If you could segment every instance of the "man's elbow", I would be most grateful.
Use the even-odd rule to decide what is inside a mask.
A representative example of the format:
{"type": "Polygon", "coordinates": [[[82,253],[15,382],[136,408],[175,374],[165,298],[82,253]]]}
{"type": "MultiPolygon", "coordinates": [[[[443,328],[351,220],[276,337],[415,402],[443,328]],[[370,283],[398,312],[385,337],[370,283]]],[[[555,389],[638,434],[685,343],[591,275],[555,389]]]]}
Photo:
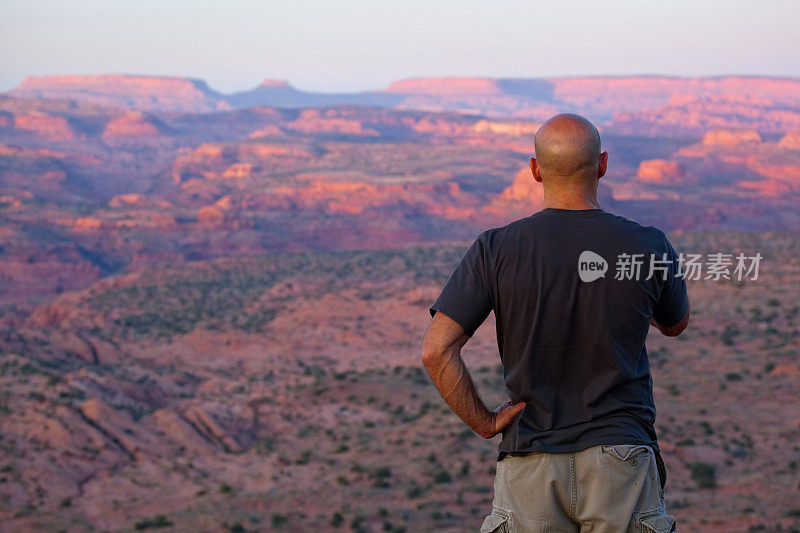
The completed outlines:
{"type": "Polygon", "coordinates": [[[424,346],[422,352],[421,358],[423,365],[427,368],[431,368],[437,365],[443,356],[443,351],[432,346],[424,346]]]}
{"type": "Polygon", "coordinates": [[[660,330],[663,335],[669,337],[677,337],[685,330],[686,326],[682,326],[680,324],[670,327],[662,327],[660,330]]]}

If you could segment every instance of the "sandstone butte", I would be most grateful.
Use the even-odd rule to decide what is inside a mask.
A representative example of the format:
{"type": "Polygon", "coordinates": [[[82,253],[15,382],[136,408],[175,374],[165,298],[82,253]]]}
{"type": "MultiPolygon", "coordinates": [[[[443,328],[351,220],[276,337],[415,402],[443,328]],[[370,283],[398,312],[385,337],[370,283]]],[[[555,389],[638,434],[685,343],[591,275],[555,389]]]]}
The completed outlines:
{"type": "Polygon", "coordinates": [[[504,121],[480,120],[471,128],[477,133],[489,133],[504,134],[512,136],[533,136],[538,130],[541,124],[540,122],[520,121],[504,121]]]}
{"type": "Polygon", "coordinates": [[[733,131],[735,130],[710,130],[703,136],[702,145],[713,146],[733,146],[745,143],[760,143],[762,140],[758,132],[751,130],[733,131]]]}
{"type": "Polygon", "coordinates": [[[650,183],[665,184],[674,183],[680,180],[685,174],[685,167],[678,162],[661,159],[644,160],[640,164],[637,173],[637,177],[641,180],[650,183]]]}
{"type": "Polygon", "coordinates": [[[110,121],[106,126],[102,134],[104,140],[117,137],[128,137],[150,138],[159,136],[161,132],[157,126],[146,116],[140,112],[131,112],[110,121]]]}
{"type": "Polygon", "coordinates": [[[800,151],[800,131],[793,131],[785,134],[781,139],[778,144],[782,148],[793,150],[800,151]]]}
{"type": "Polygon", "coordinates": [[[283,135],[283,131],[279,125],[269,124],[252,132],[248,137],[252,139],[256,139],[262,137],[280,136],[283,135]]]}
{"type": "Polygon", "coordinates": [[[147,203],[147,198],[141,194],[131,193],[115,195],[109,202],[109,206],[114,207],[120,207],[142,205],[147,203]]]}
{"type": "Polygon", "coordinates": [[[229,109],[230,105],[208,87],[204,81],[190,78],[123,75],[68,75],[66,76],[29,76],[17,87],[9,93],[13,96],[31,98],[52,98],[82,100],[111,106],[122,105],[143,109],[155,109],[168,108],[175,111],[211,111],[229,109]]]}
{"type": "Polygon", "coordinates": [[[544,202],[543,188],[541,184],[535,181],[528,167],[522,167],[517,173],[511,185],[505,188],[484,210],[489,214],[500,216],[527,216],[543,208],[544,202]]]}

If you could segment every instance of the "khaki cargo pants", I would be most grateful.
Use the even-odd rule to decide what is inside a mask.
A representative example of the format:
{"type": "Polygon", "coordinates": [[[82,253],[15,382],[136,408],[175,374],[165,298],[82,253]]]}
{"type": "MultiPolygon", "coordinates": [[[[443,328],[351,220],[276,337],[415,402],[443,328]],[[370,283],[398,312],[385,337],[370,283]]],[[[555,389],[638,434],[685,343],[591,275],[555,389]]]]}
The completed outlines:
{"type": "Polygon", "coordinates": [[[677,530],[676,518],[666,513],[664,497],[664,483],[666,475],[663,464],[650,446],[625,444],[621,445],[598,445],[575,453],[534,453],[516,456],[507,455],[497,463],[494,489],[495,493],[491,514],[485,517],[480,532],[547,533],[573,532],[588,533],[666,533],[677,530]]]}

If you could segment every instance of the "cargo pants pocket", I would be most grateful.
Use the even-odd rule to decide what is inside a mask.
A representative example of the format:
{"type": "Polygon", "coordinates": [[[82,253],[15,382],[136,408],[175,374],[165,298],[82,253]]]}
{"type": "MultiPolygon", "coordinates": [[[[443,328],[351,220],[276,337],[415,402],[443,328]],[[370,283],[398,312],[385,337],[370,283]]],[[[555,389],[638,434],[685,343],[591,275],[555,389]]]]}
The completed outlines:
{"type": "Polygon", "coordinates": [[[674,516],[666,514],[661,514],[644,517],[640,517],[638,521],[639,528],[635,531],[643,533],[668,533],[677,531],[677,520],[674,516]]]}
{"type": "Polygon", "coordinates": [[[480,533],[510,533],[511,531],[509,522],[510,517],[502,511],[495,508],[493,508],[490,514],[485,517],[480,529],[480,533]]]}
{"type": "Polygon", "coordinates": [[[636,456],[643,454],[648,454],[654,450],[649,445],[642,445],[622,444],[620,445],[602,445],[601,448],[604,453],[613,456],[621,461],[626,462],[630,461],[633,466],[636,466],[636,456]]]}

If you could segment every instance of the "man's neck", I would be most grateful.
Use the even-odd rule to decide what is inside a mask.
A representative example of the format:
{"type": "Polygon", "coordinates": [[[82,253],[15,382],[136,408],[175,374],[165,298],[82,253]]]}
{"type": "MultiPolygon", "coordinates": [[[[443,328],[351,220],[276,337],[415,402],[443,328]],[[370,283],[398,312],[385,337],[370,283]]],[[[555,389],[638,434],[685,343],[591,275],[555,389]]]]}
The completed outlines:
{"type": "Polygon", "coordinates": [[[586,191],[581,194],[552,194],[545,190],[544,199],[544,208],[551,208],[571,210],[600,209],[597,199],[596,191],[593,195],[591,191],[586,191]]]}

